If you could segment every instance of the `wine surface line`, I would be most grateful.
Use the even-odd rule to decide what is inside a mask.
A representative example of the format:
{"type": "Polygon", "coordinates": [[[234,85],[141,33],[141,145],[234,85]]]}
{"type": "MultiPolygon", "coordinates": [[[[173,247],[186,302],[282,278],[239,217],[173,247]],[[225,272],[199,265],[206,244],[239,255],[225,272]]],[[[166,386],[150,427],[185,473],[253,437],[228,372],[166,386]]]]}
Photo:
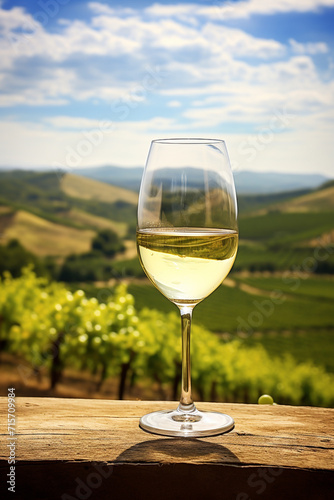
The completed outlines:
{"type": "Polygon", "coordinates": [[[212,293],[222,282],[228,274],[235,260],[238,244],[238,234],[235,230],[210,228],[159,228],[140,229],[137,233],[137,243],[139,258],[146,273],[154,285],[170,300],[178,305],[191,304],[196,304],[212,293]]]}

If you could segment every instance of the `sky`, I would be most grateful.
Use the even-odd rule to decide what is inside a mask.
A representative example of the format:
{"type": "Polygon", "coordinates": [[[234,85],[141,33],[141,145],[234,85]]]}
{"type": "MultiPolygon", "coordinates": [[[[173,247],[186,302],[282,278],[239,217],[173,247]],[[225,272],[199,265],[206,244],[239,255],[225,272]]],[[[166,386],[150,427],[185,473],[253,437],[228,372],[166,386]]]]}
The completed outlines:
{"type": "Polygon", "coordinates": [[[172,137],[198,137],[225,139],[234,171],[297,173],[320,173],[334,178],[334,0],[207,0],[184,2],[43,0],[25,1],[0,1],[0,167],[47,167],[71,171],[78,167],[113,165],[128,167],[145,165],[151,139],[172,137]]]}

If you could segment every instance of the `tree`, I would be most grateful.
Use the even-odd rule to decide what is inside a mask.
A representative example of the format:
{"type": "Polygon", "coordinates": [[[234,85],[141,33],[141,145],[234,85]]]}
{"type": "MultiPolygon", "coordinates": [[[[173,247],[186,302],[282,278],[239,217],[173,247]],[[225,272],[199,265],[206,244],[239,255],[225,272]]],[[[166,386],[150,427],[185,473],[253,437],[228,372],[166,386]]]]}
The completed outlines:
{"type": "Polygon", "coordinates": [[[52,274],[53,269],[51,267],[48,269],[44,262],[33,254],[24,248],[17,239],[12,239],[5,245],[0,245],[0,277],[5,271],[9,271],[13,277],[17,277],[21,275],[21,269],[29,264],[33,265],[38,275],[47,275],[49,270],[52,274]]]}
{"type": "Polygon", "coordinates": [[[125,251],[125,247],[116,232],[110,229],[103,229],[95,236],[92,242],[92,250],[98,251],[102,253],[108,257],[113,257],[116,253],[125,251]]]}

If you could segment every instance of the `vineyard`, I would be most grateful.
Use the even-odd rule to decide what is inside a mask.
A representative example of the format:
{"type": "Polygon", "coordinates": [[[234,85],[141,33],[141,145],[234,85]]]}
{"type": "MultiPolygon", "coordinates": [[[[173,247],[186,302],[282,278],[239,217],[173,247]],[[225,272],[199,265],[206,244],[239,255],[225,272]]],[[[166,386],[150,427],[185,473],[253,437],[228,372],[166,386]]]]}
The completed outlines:
{"type": "MultiPolygon", "coordinates": [[[[123,398],[125,387],[143,383],[152,387],[152,397],[178,398],[181,374],[181,353],[180,320],[176,312],[166,313],[146,308],[136,310],[133,296],[123,284],[115,287],[104,303],[93,297],[89,299],[82,290],[70,291],[63,284],[49,281],[36,275],[31,268],[26,268],[20,278],[12,278],[8,272],[0,282],[0,350],[11,353],[28,363],[35,372],[48,373],[51,388],[56,388],[66,368],[89,371],[95,378],[98,374],[98,389],[108,377],[117,380],[119,400],[123,398]]],[[[196,399],[217,401],[242,402],[255,402],[262,393],[270,393],[277,403],[325,406],[334,406],[334,376],[320,367],[308,362],[297,363],[290,355],[280,358],[272,357],[260,346],[249,347],[238,340],[224,341],[201,326],[194,324],[192,331],[192,378],[196,399]]]]}

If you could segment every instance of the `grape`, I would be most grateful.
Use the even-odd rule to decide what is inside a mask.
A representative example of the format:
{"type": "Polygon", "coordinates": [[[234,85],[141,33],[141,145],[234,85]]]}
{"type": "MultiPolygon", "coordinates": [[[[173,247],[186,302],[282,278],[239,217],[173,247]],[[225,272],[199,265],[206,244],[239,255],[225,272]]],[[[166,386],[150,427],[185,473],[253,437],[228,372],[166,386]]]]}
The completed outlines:
{"type": "Polygon", "coordinates": [[[258,400],[258,404],[267,404],[272,405],[274,404],[274,400],[273,399],[270,395],[264,394],[265,395],[261,395],[258,400]]]}

